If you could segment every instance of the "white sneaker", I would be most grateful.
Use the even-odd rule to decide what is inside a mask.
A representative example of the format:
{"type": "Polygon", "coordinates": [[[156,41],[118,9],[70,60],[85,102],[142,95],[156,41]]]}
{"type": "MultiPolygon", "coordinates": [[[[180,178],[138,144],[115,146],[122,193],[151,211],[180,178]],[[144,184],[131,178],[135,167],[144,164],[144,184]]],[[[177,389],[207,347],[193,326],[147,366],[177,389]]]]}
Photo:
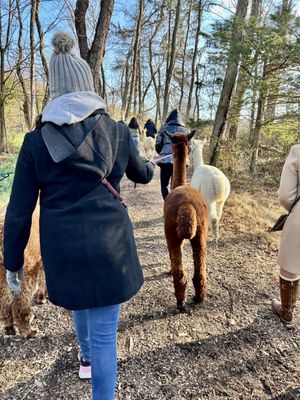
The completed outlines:
{"type": "Polygon", "coordinates": [[[79,378],[82,379],[91,379],[91,362],[89,361],[84,360],[81,356],[80,351],[78,354],[78,358],[80,362],[79,374],[79,378]]]}

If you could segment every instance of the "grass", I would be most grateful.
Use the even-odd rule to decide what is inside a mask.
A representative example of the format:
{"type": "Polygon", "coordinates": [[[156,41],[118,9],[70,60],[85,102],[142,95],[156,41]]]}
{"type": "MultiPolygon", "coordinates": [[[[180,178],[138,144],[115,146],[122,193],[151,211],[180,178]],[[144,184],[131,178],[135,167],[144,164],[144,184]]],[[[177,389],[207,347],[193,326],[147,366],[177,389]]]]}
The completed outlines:
{"type": "Polygon", "coordinates": [[[277,248],[278,240],[278,234],[269,232],[269,228],[275,223],[280,214],[284,213],[284,210],[280,207],[275,189],[269,190],[256,184],[247,187],[247,182],[245,179],[243,186],[240,186],[235,184],[226,204],[226,210],[225,211],[226,217],[230,222],[231,228],[233,228],[237,233],[249,238],[254,237],[259,238],[262,244],[264,244],[271,248],[277,248]]]}
{"type": "Polygon", "coordinates": [[[18,153],[23,141],[24,135],[19,133],[17,134],[8,134],[8,143],[9,153],[4,153],[0,155],[0,207],[2,207],[8,200],[10,193],[13,180],[13,174],[10,174],[9,177],[2,179],[2,174],[6,174],[10,172],[14,172],[18,153]]]}

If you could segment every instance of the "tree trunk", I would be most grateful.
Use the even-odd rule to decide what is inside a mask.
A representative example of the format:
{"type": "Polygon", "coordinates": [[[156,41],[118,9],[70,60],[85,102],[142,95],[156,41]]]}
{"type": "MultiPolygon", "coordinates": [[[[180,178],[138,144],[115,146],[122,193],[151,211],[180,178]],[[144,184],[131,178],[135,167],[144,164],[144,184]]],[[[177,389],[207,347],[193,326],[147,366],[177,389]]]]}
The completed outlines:
{"type": "Polygon", "coordinates": [[[161,118],[160,95],[160,89],[157,82],[155,76],[157,71],[158,73],[160,68],[155,72],[153,66],[153,52],[152,47],[153,41],[156,35],[163,20],[164,10],[164,6],[162,2],[161,6],[159,19],[157,23],[154,31],[151,37],[150,38],[148,46],[149,56],[149,66],[151,78],[154,87],[156,98],[156,109],[155,124],[157,124],[158,117],[160,120],[161,118]]]}
{"type": "Polygon", "coordinates": [[[115,0],[101,0],[100,12],[95,31],[95,33],[90,50],[88,47],[87,31],[85,18],[89,5],[89,0],[77,0],[75,11],[75,25],[81,57],[87,61],[91,67],[95,89],[98,90],[99,86],[100,70],[105,51],[105,45],[109,29],[110,22],[115,0]]]}
{"type": "Polygon", "coordinates": [[[35,20],[39,38],[39,50],[42,63],[44,72],[46,79],[46,83],[45,92],[42,104],[42,109],[44,108],[49,98],[50,93],[49,90],[49,70],[48,63],[45,52],[44,34],[41,22],[40,23],[39,12],[40,0],[37,0],[36,7],[36,11],[35,20]]]}
{"type": "Polygon", "coordinates": [[[264,98],[261,91],[259,97],[257,107],[257,113],[254,130],[253,134],[253,138],[252,151],[250,165],[250,174],[253,178],[257,175],[257,164],[258,154],[260,135],[261,130],[263,113],[264,109],[264,98]]]}
{"type": "MultiPolygon", "coordinates": [[[[265,115],[266,120],[270,122],[274,121],[275,117],[277,101],[278,94],[280,89],[282,72],[280,71],[275,71],[270,78],[270,91],[271,93],[266,96],[266,100],[265,115]]],[[[281,16],[291,15],[293,6],[292,2],[289,0],[283,0],[281,8],[281,16]]],[[[288,18],[281,18],[280,25],[278,29],[282,36],[287,36],[289,31],[288,26],[288,18]]]]}
{"type": "Polygon", "coordinates": [[[101,65],[101,76],[102,80],[101,78],[102,84],[102,90],[100,94],[105,101],[106,102],[107,102],[106,85],[106,81],[105,72],[103,66],[103,62],[101,65]]]}
{"type": "MultiPolygon", "coordinates": [[[[263,116],[265,105],[265,96],[263,87],[261,87],[259,93],[258,101],[257,106],[257,112],[254,129],[253,134],[252,151],[250,165],[250,175],[254,178],[257,174],[257,164],[259,144],[262,124],[263,120],[263,116]]],[[[268,62],[264,61],[263,67],[262,82],[266,75],[267,63],[268,62]]]]}
{"type": "Polygon", "coordinates": [[[250,146],[252,147],[253,143],[254,130],[255,124],[256,105],[257,95],[257,81],[258,71],[258,67],[256,64],[255,68],[255,72],[253,80],[253,84],[251,102],[251,106],[250,125],[249,139],[248,141],[250,146]]]}
{"type": "Polygon", "coordinates": [[[136,25],[135,38],[133,52],[132,75],[129,92],[126,111],[125,115],[125,119],[126,121],[129,116],[132,102],[134,93],[134,90],[136,86],[137,75],[138,59],[140,42],[140,38],[142,29],[142,25],[144,10],[144,0],[140,0],[139,5],[139,9],[137,21],[136,25]]]}
{"type": "Polygon", "coordinates": [[[239,122],[241,110],[243,105],[243,98],[249,84],[250,77],[244,70],[240,69],[239,74],[237,81],[236,90],[232,100],[232,106],[231,104],[229,115],[227,127],[228,137],[228,141],[232,143],[236,142],[239,122]]]}
{"type": "Polygon", "coordinates": [[[75,27],[78,40],[79,49],[80,51],[80,55],[83,59],[87,60],[88,50],[89,50],[88,45],[87,34],[86,23],[86,19],[85,21],[87,11],[89,6],[89,0],[77,0],[74,14],[75,20],[75,27]]]}
{"type": "Polygon", "coordinates": [[[168,112],[170,91],[170,85],[173,74],[175,64],[176,48],[176,40],[178,29],[180,16],[181,6],[181,0],[177,0],[176,11],[175,22],[173,31],[172,36],[172,40],[171,51],[169,60],[169,64],[166,73],[166,77],[164,93],[163,115],[162,116],[163,120],[165,120],[168,112]]]}
{"type": "Polygon", "coordinates": [[[9,93],[6,93],[6,87],[5,64],[5,57],[9,49],[11,41],[11,31],[14,13],[15,11],[12,6],[12,0],[9,0],[5,23],[3,27],[3,20],[2,9],[0,6],[0,152],[8,151],[7,134],[6,130],[5,111],[5,101],[9,93]],[[2,29],[5,25],[5,31],[2,29]]]}
{"type": "Polygon", "coordinates": [[[6,132],[5,117],[5,113],[4,102],[5,98],[4,94],[5,92],[4,71],[4,52],[1,48],[0,51],[0,153],[4,151],[7,151],[7,139],[6,132]]]}
{"type": "Polygon", "coordinates": [[[23,95],[23,103],[21,109],[24,115],[25,123],[26,123],[27,131],[31,129],[30,103],[30,101],[25,82],[22,72],[21,66],[23,61],[23,45],[22,41],[23,35],[23,21],[22,17],[20,0],[17,0],[16,3],[17,12],[19,25],[18,42],[18,57],[16,67],[16,72],[19,80],[23,95]]]}
{"type": "MultiPolygon", "coordinates": [[[[235,55],[229,54],[228,62],[221,93],[217,110],[215,120],[215,122],[211,139],[209,149],[209,163],[216,166],[218,158],[220,145],[224,131],[227,117],[232,94],[238,72],[239,62],[239,54],[235,55]]],[[[247,14],[248,0],[238,0],[235,17],[235,21],[244,20],[247,14]]],[[[242,39],[239,30],[234,30],[232,37],[232,45],[242,39]]]]}
{"type": "Polygon", "coordinates": [[[197,16],[197,25],[195,37],[194,49],[192,61],[191,74],[191,78],[189,92],[186,111],[186,120],[188,120],[191,107],[192,98],[195,81],[196,69],[196,65],[198,57],[198,49],[200,34],[201,23],[202,11],[202,0],[198,1],[197,16]]]}
{"type": "MultiPolygon", "coordinates": [[[[249,86],[250,79],[250,75],[240,67],[239,75],[237,80],[236,91],[233,97],[232,105],[230,109],[227,127],[228,137],[228,141],[233,145],[236,141],[239,122],[241,110],[243,105],[243,99],[246,91],[249,86]]],[[[260,18],[261,8],[261,4],[262,0],[252,0],[250,17],[258,19],[260,18]]],[[[257,61],[257,51],[253,59],[257,61]]]]}
{"type": "Polygon", "coordinates": [[[190,0],[187,17],[187,23],[186,34],[183,52],[182,66],[181,71],[181,86],[180,91],[181,91],[179,103],[179,109],[181,112],[183,98],[184,94],[185,80],[185,69],[186,55],[186,51],[188,46],[188,42],[190,29],[191,13],[193,4],[193,0],[190,0]]]}
{"type": "Polygon", "coordinates": [[[35,42],[35,22],[37,7],[37,0],[31,0],[31,4],[30,25],[30,125],[32,129],[36,114],[36,81],[35,77],[36,69],[36,65],[35,42]]]}
{"type": "Polygon", "coordinates": [[[88,53],[88,61],[90,66],[92,70],[95,89],[98,87],[99,77],[99,73],[105,51],[105,46],[110,24],[112,14],[114,5],[114,0],[102,0],[100,13],[97,24],[94,39],[91,48],[88,53]]]}
{"type": "Polygon", "coordinates": [[[133,52],[130,50],[127,55],[126,57],[126,61],[124,73],[124,82],[123,89],[121,93],[121,97],[122,105],[121,107],[122,117],[124,116],[126,110],[128,94],[129,90],[130,78],[129,79],[130,73],[130,65],[129,61],[131,56],[131,52],[133,52]]]}

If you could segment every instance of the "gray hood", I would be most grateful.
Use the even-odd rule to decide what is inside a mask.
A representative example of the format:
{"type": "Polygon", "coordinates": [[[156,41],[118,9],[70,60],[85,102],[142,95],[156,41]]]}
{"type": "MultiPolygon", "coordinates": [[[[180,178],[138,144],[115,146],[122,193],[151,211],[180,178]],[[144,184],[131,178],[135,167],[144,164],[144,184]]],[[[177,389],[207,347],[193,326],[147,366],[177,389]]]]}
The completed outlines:
{"type": "Polygon", "coordinates": [[[118,146],[118,126],[115,122],[114,133],[115,137],[113,141],[111,140],[112,132],[112,121],[103,109],[97,109],[93,112],[93,107],[87,107],[87,104],[79,103],[76,95],[74,103],[68,94],[52,101],[43,112],[43,119],[42,136],[45,144],[52,159],[56,163],[62,163],[69,168],[76,170],[79,174],[92,174],[101,179],[109,175],[115,162],[118,146]],[[57,124],[68,119],[72,120],[80,118],[88,111],[88,116],[84,119],[74,123],[70,124],[65,123],[61,125],[57,124]],[[59,100],[60,109],[54,108],[52,104],[50,109],[50,104],[59,100]],[[46,122],[46,118],[50,118],[51,115],[51,122],[46,122]],[[67,97],[67,102],[62,100],[67,97]],[[74,107],[77,102],[77,108],[74,107]]]}
{"type": "Polygon", "coordinates": [[[99,109],[105,109],[105,102],[101,97],[94,92],[84,91],[69,93],[56,98],[47,104],[42,113],[42,123],[51,122],[59,126],[61,126],[65,124],[70,125],[84,120],[95,111],[99,109]]]}

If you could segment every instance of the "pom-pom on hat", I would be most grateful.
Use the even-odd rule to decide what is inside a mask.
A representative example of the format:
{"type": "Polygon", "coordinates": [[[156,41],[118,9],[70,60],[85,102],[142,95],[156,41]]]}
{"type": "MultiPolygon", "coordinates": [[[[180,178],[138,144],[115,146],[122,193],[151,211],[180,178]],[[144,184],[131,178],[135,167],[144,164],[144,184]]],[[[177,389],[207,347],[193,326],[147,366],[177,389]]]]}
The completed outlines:
{"type": "Polygon", "coordinates": [[[49,63],[49,70],[50,92],[51,100],[62,95],[69,93],[81,91],[95,91],[94,88],[91,70],[87,62],[80,57],[76,56],[74,51],[75,41],[69,33],[61,31],[55,34],[52,39],[52,43],[54,50],[49,63]]]}

